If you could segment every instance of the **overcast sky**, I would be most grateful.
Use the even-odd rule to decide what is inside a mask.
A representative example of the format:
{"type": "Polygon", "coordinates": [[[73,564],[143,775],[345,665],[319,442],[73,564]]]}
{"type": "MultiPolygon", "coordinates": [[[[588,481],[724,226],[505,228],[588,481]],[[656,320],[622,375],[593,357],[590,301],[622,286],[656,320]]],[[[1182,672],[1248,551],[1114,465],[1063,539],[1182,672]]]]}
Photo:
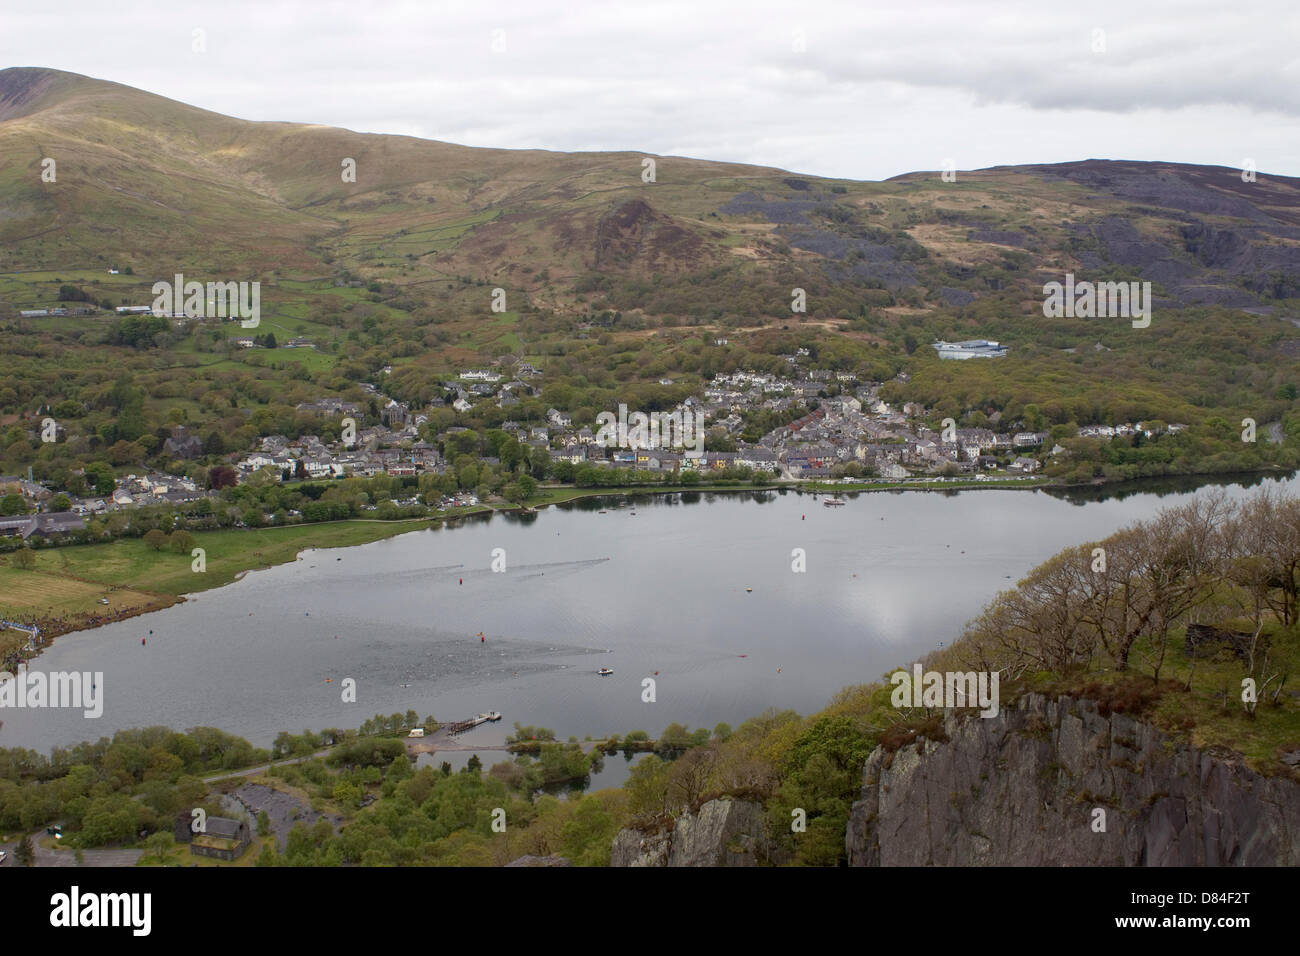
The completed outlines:
{"type": "Polygon", "coordinates": [[[53,4],[7,4],[0,33],[0,66],[47,66],[119,82],[245,119],[317,123],[376,133],[400,133],[470,145],[578,150],[621,149],[760,164],[827,176],[877,180],[951,162],[959,169],[1100,157],[1239,166],[1250,158],[1261,172],[1300,176],[1300,4],[1293,0],[1055,3],[922,0],[620,2],[616,0],[438,0],[288,3],[235,0],[217,3],[59,0],[53,4]]]}

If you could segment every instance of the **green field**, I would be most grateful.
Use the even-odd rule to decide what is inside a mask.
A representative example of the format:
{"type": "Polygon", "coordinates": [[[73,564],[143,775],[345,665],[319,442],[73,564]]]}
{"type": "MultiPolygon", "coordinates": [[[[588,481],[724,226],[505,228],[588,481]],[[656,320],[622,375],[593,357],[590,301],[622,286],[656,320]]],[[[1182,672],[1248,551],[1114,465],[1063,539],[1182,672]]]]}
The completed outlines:
{"type": "Polygon", "coordinates": [[[193,557],[164,549],[156,552],[140,539],[122,539],[110,543],[39,549],[34,570],[16,568],[12,554],[0,559],[0,616],[23,621],[83,620],[90,615],[152,610],[166,606],[179,596],[229,584],[245,571],[291,562],[303,549],[351,547],[430,527],[428,519],[398,521],[353,520],[261,529],[225,530],[195,533],[196,546],[205,550],[206,570],[201,573],[192,570],[193,557]],[[105,607],[99,601],[106,596],[110,603],[105,607]]]}

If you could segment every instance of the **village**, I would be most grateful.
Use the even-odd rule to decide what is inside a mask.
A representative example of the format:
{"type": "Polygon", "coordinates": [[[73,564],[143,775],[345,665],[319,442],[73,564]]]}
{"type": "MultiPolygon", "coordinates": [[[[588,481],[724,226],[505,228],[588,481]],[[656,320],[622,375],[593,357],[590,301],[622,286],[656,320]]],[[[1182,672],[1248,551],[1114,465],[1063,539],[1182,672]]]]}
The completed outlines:
{"type": "MultiPolygon", "coordinates": [[[[705,422],[711,444],[735,449],[696,452],[684,447],[666,447],[643,436],[620,445],[601,441],[594,423],[575,423],[570,412],[549,407],[544,425],[506,420],[498,428],[527,447],[545,450],[553,463],[669,472],[747,469],[787,481],[875,476],[901,480],[915,475],[972,474],[1002,470],[1013,475],[1030,475],[1042,468],[1040,455],[1048,433],[1016,432],[996,433],[989,429],[953,429],[946,440],[923,423],[927,410],[912,403],[897,410],[877,397],[881,383],[859,384],[852,373],[797,368],[808,352],[802,349],[784,357],[792,370],[785,376],[749,371],[718,374],[701,391],[664,414],[705,422]],[[740,438],[747,413],[763,410],[779,412],[815,405],[815,410],[748,443],[740,438]]],[[[353,476],[442,474],[447,465],[434,443],[465,429],[454,425],[438,436],[427,436],[428,410],[413,410],[406,404],[389,398],[380,408],[379,422],[356,431],[353,443],[326,443],[316,436],[267,436],[259,448],[234,462],[244,479],[265,468],[274,475],[319,479],[353,476]]],[[[528,380],[542,376],[539,369],[526,364],[514,366],[511,377],[498,368],[464,369],[457,379],[445,382],[454,409],[464,415],[486,401],[506,409],[537,390],[528,380]]],[[[299,411],[358,419],[363,412],[358,403],[323,398],[297,406],[299,411]]]]}
{"type": "MultiPolygon", "coordinates": [[[[853,373],[803,367],[810,357],[807,348],[783,357],[789,369],[785,375],[743,370],[720,374],[668,413],[705,422],[710,446],[729,450],[697,450],[681,447],[657,447],[643,435],[622,445],[600,440],[593,424],[575,423],[570,412],[549,407],[543,424],[504,420],[499,428],[527,448],[545,450],[553,468],[562,464],[663,473],[748,471],[786,482],[871,479],[895,482],[918,478],[1030,477],[1042,471],[1044,459],[1066,453],[1043,432],[951,427],[937,432],[927,425],[928,410],[912,402],[896,408],[879,398],[882,382],[859,383],[853,373]],[[814,410],[747,443],[742,437],[747,414],[762,411],[781,413],[810,407],[814,410]]],[[[350,440],[327,441],[316,435],[268,435],[254,449],[224,456],[239,483],[260,475],[276,482],[333,480],[348,477],[443,475],[449,465],[438,448],[466,426],[452,426],[434,436],[427,426],[432,408],[416,409],[385,395],[378,386],[366,382],[359,387],[376,400],[377,420],[359,403],[329,396],[298,404],[297,411],[351,422],[350,440]]],[[[117,478],[111,493],[83,496],[59,495],[28,477],[0,475],[0,495],[17,495],[39,513],[0,515],[0,536],[57,537],[86,527],[83,518],[136,507],[182,505],[219,494],[182,475],[146,469],[117,478]]],[[[538,393],[542,370],[504,357],[485,368],[467,368],[443,383],[452,409],[465,416],[486,402],[505,410],[538,393]]],[[[179,424],[164,443],[163,456],[179,464],[205,457],[201,439],[179,424]]],[[[1077,435],[1104,439],[1154,433],[1152,427],[1140,422],[1080,427],[1077,435]]],[[[478,504],[476,495],[463,491],[424,502],[445,509],[478,504]]],[[[1169,433],[1186,427],[1167,425],[1169,433]]]]}

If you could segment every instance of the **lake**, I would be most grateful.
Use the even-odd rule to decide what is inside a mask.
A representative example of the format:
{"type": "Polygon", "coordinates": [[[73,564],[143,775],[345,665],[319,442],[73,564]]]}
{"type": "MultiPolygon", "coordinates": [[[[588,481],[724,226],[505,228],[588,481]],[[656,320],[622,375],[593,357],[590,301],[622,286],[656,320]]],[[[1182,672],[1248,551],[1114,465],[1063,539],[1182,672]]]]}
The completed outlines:
{"type": "MultiPolygon", "coordinates": [[[[993,596],[1060,549],[1098,538],[1192,494],[1186,486],[1128,486],[1122,495],[1069,497],[1043,491],[887,492],[849,496],[845,508],[824,507],[816,495],[775,492],[588,499],[522,516],[502,514],[347,549],[315,551],[153,614],[59,637],[33,665],[42,671],[103,671],[104,715],[87,720],[80,710],[4,710],[0,746],[47,750],[138,725],[216,726],[266,747],[279,732],[355,726],[377,713],[415,711],[447,722],[498,709],[505,720],[476,731],[475,745],[498,743],[514,722],[552,728],[560,739],[646,730],[653,736],[674,720],[694,727],[741,722],[769,708],[814,712],[845,685],[870,682],[955,637],[993,596]],[[342,701],[343,679],[356,680],[356,703],[342,701]],[[794,549],[803,549],[806,572],[792,571],[794,549]],[[654,680],[654,701],[643,700],[644,679],[654,680]]],[[[1300,492],[1292,477],[1267,483],[1300,492]]],[[[1248,493],[1242,485],[1228,484],[1232,498],[1248,493]]]]}

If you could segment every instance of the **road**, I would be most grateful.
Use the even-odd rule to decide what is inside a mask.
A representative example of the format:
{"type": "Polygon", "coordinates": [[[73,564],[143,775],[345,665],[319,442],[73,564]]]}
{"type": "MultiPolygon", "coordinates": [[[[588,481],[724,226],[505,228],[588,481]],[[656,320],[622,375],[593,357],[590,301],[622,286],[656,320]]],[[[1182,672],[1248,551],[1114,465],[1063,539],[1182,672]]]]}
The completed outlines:
{"type": "Polygon", "coordinates": [[[332,747],[328,747],[308,755],[294,758],[284,759],[242,770],[229,772],[224,772],[220,774],[203,778],[204,783],[212,783],[219,780],[259,775],[268,771],[271,767],[299,763],[304,761],[321,757],[329,753],[332,747]]]}
{"type": "MultiPolygon", "coordinates": [[[[35,851],[35,866],[48,867],[115,867],[134,866],[144,851],[140,849],[86,849],[82,851],[83,863],[77,863],[74,850],[55,850],[40,846],[39,839],[46,836],[44,829],[30,835],[35,851]]],[[[0,850],[7,852],[7,858],[0,866],[9,867],[19,866],[16,859],[17,841],[6,844],[0,844],[0,850]]]]}

